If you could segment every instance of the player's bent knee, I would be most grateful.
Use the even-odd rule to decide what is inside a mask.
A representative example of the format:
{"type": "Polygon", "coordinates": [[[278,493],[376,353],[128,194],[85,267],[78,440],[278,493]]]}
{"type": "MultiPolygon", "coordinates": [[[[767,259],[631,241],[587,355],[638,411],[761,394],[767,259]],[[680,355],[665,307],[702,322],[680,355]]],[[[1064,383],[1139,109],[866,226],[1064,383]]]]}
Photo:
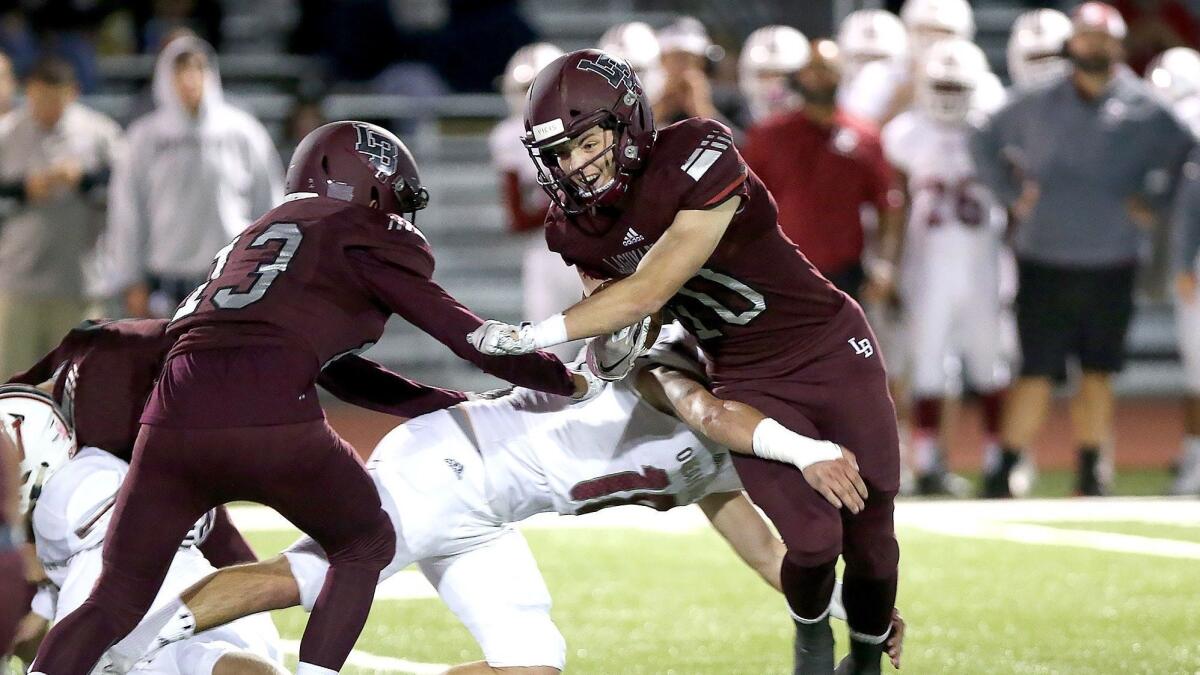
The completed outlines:
{"type": "Polygon", "coordinates": [[[396,551],[396,534],[390,521],[381,509],[374,527],[337,551],[329,551],[329,564],[338,566],[351,565],[368,568],[376,572],[383,570],[391,561],[396,551]]]}
{"type": "Polygon", "coordinates": [[[488,665],[497,672],[557,673],[565,667],[566,653],[565,640],[550,618],[547,607],[546,612],[534,611],[523,612],[514,615],[507,621],[490,625],[475,632],[488,665]]]}

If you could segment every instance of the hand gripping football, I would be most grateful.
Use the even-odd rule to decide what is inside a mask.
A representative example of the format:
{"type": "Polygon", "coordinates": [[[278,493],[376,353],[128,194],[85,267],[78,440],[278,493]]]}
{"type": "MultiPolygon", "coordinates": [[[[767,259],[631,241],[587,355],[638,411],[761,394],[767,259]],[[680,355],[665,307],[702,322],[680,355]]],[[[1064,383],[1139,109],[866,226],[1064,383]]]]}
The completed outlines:
{"type": "Polygon", "coordinates": [[[635,323],[607,336],[599,336],[589,341],[586,353],[586,362],[589,369],[599,378],[610,381],[616,381],[625,377],[632,369],[637,358],[646,352],[656,342],[662,322],[657,315],[650,315],[635,323]]]}

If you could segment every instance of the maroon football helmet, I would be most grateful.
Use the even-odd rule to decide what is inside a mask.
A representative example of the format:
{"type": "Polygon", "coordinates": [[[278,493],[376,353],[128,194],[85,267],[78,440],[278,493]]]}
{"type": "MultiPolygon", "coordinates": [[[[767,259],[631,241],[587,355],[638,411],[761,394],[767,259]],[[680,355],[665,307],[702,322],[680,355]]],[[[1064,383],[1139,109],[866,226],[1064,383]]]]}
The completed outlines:
{"type": "Polygon", "coordinates": [[[538,169],[538,182],[554,202],[568,214],[579,214],[595,206],[614,203],[627,192],[633,178],[646,162],[655,138],[651,105],[636,74],[625,60],[599,50],[585,49],[563,55],[549,64],[537,75],[529,92],[525,112],[526,133],[523,140],[538,169]],[[614,142],[588,164],[568,174],[559,166],[554,147],[573,139],[596,125],[614,132],[614,142]],[[604,158],[609,152],[613,153],[616,175],[611,184],[595,191],[585,190],[582,171],[589,165],[604,158]]]}
{"type": "Polygon", "coordinates": [[[308,192],[367,206],[374,206],[382,211],[399,215],[411,221],[415,219],[415,213],[428,205],[428,191],[421,184],[416,163],[406,146],[392,133],[377,125],[356,121],[340,121],[323,125],[309,133],[296,148],[288,168],[285,184],[285,194],[308,192]]]}

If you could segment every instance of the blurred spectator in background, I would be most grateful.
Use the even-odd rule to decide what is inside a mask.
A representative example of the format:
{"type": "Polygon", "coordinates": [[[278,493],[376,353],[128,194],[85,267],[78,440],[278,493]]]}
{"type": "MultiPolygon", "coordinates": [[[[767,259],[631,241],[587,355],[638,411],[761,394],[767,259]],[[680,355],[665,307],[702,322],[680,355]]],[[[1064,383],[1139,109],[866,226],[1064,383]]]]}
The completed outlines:
{"type": "Polygon", "coordinates": [[[656,125],[661,128],[692,117],[715,119],[729,125],[731,121],[719,112],[714,100],[712,83],[708,71],[709,63],[709,52],[713,45],[703,24],[695,18],[685,16],[657,31],[663,77],[663,88],[661,94],[653,103],[656,125]]]}
{"type": "Polygon", "coordinates": [[[800,31],[788,26],[776,25],[759,28],[751,33],[742,47],[738,63],[738,85],[744,101],[743,112],[737,122],[742,128],[749,128],[773,115],[792,111],[801,105],[802,99],[796,87],[795,78],[796,72],[810,60],[810,46],[808,40],[800,31]]]}
{"type": "Polygon", "coordinates": [[[657,35],[649,25],[643,22],[629,22],[614,25],[603,34],[597,44],[598,48],[615,56],[625,59],[639,78],[648,97],[652,102],[657,101],[663,92],[664,80],[660,56],[661,51],[657,35]]]}
{"type": "Polygon", "coordinates": [[[53,56],[37,62],[27,78],[25,105],[0,118],[0,192],[8,206],[0,212],[0,379],[6,379],[53,348],[64,333],[84,319],[86,302],[83,264],[104,224],[102,206],[109,173],[121,136],[117,123],[77,102],[78,88],[71,63],[53,56]]]}
{"type": "Polygon", "coordinates": [[[1154,56],[1169,48],[1180,46],[1200,47],[1200,24],[1196,12],[1196,3],[1185,0],[1117,0],[1114,4],[1128,24],[1128,35],[1125,42],[1128,63],[1136,72],[1143,73],[1154,56]]]}
{"type": "Polygon", "coordinates": [[[11,60],[2,52],[0,52],[0,116],[12,110],[16,91],[16,78],[12,66],[11,60]]]}
{"type": "MultiPolygon", "coordinates": [[[[900,216],[893,170],[884,157],[877,128],[840,110],[836,104],[840,73],[840,59],[836,43],[825,38],[811,42],[811,56],[798,72],[797,81],[803,104],[797,110],[770,118],[748,131],[743,153],[746,162],[770,190],[778,204],[781,227],[819,271],[843,291],[858,299],[868,279],[862,261],[864,246],[864,215],[880,222],[877,231],[888,240],[882,247],[892,252],[898,244],[900,216]]],[[[878,266],[872,279],[873,297],[881,295],[891,286],[890,271],[878,266]]],[[[894,252],[884,257],[888,260],[896,258],[894,252]]]]}
{"type": "MultiPolygon", "coordinates": [[[[536,43],[520,48],[509,61],[503,81],[502,90],[511,113],[493,129],[488,140],[493,166],[499,172],[501,199],[506,209],[509,230],[527,242],[522,264],[523,314],[535,321],[541,321],[578,301],[582,295],[582,286],[577,273],[563,262],[562,258],[547,247],[543,230],[549,199],[538,183],[537,170],[529,153],[521,141],[525,133],[524,110],[526,95],[535,76],[548,64],[563,53],[558,47],[547,43],[536,43]]],[[[579,352],[579,343],[568,343],[549,350],[568,360],[579,352]]]]}
{"type": "Polygon", "coordinates": [[[1010,475],[1046,419],[1054,382],[1066,378],[1068,357],[1076,357],[1083,372],[1071,409],[1078,449],[1078,492],[1087,496],[1106,493],[1110,476],[1113,397],[1110,376],[1123,368],[1125,335],[1132,315],[1135,269],[1146,230],[1155,228],[1158,213],[1173,193],[1171,185],[1193,143],[1192,136],[1123,62],[1124,21],[1112,6],[1088,1],[1072,14],[1073,34],[1066,47],[1074,66],[1070,77],[1050,86],[1017,93],[1014,100],[994,115],[972,139],[972,155],[981,179],[1009,204],[1017,224],[1015,243],[1018,265],[1017,321],[1023,364],[1004,411],[1002,460],[987,470],[984,487],[988,496],[1010,496],[1010,475]]]}
{"type": "Polygon", "coordinates": [[[196,37],[180,37],[168,44],[157,60],[152,84],[157,110],[133,122],[128,129],[128,151],[115,168],[110,193],[109,230],[104,249],[110,259],[109,291],[124,294],[127,312],[133,316],[169,316],[177,304],[206,278],[214,254],[253,220],[278,203],[282,196],[282,175],[279,157],[266,129],[255,118],[225,102],[213,53],[209,45],[196,37]]]}
{"type": "Polygon", "coordinates": [[[115,0],[92,0],[85,2],[70,0],[0,0],[0,48],[12,57],[18,73],[27,74],[34,63],[43,55],[55,55],[67,60],[74,68],[78,85],[83,93],[94,93],[100,81],[95,58],[94,34],[102,21],[121,4],[115,0]]]}

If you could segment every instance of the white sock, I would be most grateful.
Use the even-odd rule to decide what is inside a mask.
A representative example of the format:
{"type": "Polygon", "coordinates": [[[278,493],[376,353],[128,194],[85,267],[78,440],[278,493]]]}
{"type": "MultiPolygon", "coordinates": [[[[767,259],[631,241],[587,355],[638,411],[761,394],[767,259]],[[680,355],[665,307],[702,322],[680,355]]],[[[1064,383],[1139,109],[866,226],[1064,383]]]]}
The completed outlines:
{"type": "Polygon", "coordinates": [[[302,662],[297,665],[296,675],[338,675],[337,671],[314,665],[302,662]]]}
{"type": "Polygon", "coordinates": [[[1185,437],[1183,457],[1181,463],[1183,467],[1200,463],[1200,436],[1189,435],[1185,437]]]}
{"type": "Polygon", "coordinates": [[[912,449],[914,456],[914,462],[917,473],[923,475],[932,473],[939,467],[940,460],[937,435],[936,431],[927,431],[919,429],[913,432],[912,441],[912,449]]]}
{"type": "Polygon", "coordinates": [[[195,621],[193,614],[179,598],[175,598],[158,609],[148,614],[127,636],[109,650],[128,663],[133,663],[171,643],[186,639],[194,635],[195,621]]]}

